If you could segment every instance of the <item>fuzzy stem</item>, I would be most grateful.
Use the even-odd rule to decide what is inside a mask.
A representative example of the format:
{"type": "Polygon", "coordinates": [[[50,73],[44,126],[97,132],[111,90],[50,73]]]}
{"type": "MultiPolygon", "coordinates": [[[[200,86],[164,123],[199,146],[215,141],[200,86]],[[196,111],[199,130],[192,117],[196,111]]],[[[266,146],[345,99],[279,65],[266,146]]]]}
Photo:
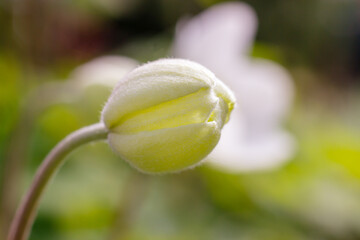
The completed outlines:
{"type": "Polygon", "coordinates": [[[26,240],[28,237],[37,212],[37,208],[39,203],[40,198],[46,186],[51,178],[56,172],[57,169],[61,166],[65,159],[66,155],[76,148],[86,143],[96,140],[106,139],[107,130],[102,122],[97,124],[91,125],[80,129],[72,133],[55,146],[42,163],[39,168],[32,184],[29,190],[20,205],[11,224],[9,234],[7,240],[26,240]]]}

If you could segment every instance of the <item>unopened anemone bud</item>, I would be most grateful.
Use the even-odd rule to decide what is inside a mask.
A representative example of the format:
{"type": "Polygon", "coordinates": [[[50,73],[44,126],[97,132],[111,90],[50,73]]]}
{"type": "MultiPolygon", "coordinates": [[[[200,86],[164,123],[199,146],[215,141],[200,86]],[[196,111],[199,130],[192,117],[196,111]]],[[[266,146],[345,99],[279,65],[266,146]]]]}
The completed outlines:
{"type": "Polygon", "coordinates": [[[102,119],[109,132],[108,139],[111,148],[134,167],[143,172],[152,173],[176,172],[196,165],[210,153],[219,141],[221,130],[223,126],[228,120],[235,103],[235,98],[232,92],[210,71],[204,67],[194,62],[180,59],[161,59],[138,67],[121,79],[104,107],[102,114],[102,119]]]}

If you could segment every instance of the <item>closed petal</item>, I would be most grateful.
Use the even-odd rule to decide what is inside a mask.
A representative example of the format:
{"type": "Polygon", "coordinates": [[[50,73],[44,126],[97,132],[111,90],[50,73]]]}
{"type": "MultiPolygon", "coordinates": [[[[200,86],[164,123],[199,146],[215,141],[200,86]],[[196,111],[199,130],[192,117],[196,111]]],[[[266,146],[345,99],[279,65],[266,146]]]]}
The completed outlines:
{"type": "Polygon", "coordinates": [[[229,121],[230,117],[230,115],[235,106],[236,99],[234,93],[224,84],[220,81],[218,81],[217,80],[216,85],[214,90],[218,97],[222,99],[223,99],[226,104],[227,114],[225,119],[225,123],[227,123],[229,121]]]}
{"type": "Polygon", "coordinates": [[[202,89],[197,92],[190,94],[186,96],[162,103],[158,105],[126,115],[117,122],[115,128],[110,131],[117,133],[134,133],[142,131],[151,131],[164,128],[169,128],[198,123],[202,123],[207,121],[210,115],[218,104],[219,100],[212,91],[211,89],[202,89]]]}
{"type": "Polygon", "coordinates": [[[176,59],[167,59],[158,61],[150,64],[139,67],[127,75],[118,85],[109,99],[104,108],[102,116],[104,122],[108,128],[112,128],[124,115],[144,109],[178,98],[197,92],[201,89],[212,88],[215,84],[216,78],[209,70],[198,64],[189,61],[176,59]]]}
{"type": "Polygon", "coordinates": [[[215,121],[220,129],[223,127],[229,115],[229,110],[227,106],[227,104],[224,100],[220,98],[216,106],[210,116],[208,120],[208,122],[215,121]]]}
{"type": "Polygon", "coordinates": [[[216,122],[210,122],[187,125],[174,128],[161,129],[147,132],[141,132],[134,134],[123,134],[109,133],[109,143],[113,150],[135,167],[144,172],[154,173],[161,172],[172,172],[182,170],[188,167],[193,166],[209,154],[218,142],[220,135],[220,130],[216,122]]]}

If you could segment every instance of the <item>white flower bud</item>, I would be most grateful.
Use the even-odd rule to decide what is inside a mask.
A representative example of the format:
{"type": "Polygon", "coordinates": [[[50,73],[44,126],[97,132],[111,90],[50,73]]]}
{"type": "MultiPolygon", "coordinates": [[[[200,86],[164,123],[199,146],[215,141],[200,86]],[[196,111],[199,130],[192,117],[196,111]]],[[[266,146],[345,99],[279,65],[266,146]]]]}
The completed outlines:
{"type": "Polygon", "coordinates": [[[187,60],[175,59],[163,59],[140,66],[125,76],[117,85],[105,106],[102,113],[102,119],[109,131],[108,140],[112,149],[140,171],[152,173],[178,171],[195,165],[210,153],[219,140],[222,127],[228,120],[235,103],[235,98],[231,91],[206,68],[196,63],[187,60]]]}

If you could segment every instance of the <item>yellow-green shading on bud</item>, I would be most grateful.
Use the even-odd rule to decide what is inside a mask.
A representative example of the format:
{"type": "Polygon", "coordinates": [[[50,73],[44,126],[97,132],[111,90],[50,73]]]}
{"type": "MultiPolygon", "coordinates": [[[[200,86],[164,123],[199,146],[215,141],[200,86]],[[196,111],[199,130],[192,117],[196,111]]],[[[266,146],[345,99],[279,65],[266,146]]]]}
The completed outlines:
{"type": "Polygon", "coordinates": [[[191,61],[179,59],[162,59],[139,67],[126,75],[117,85],[105,106],[102,113],[102,119],[109,131],[108,138],[109,143],[113,150],[135,167],[141,171],[151,173],[172,172],[179,171],[197,164],[213,150],[219,140],[222,127],[228,120],[235,103],[235,98],[232,92],[210,71],[204,67],[191,61]]]}

